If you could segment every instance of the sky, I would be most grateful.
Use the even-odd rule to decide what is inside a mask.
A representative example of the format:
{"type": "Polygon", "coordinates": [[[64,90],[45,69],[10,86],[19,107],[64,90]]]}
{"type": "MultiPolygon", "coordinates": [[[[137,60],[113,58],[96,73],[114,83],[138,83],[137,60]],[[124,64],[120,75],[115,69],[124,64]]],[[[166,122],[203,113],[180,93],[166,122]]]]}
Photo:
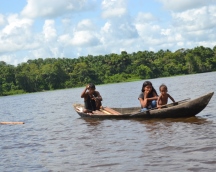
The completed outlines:
{"type": "Polygon", "coordinates": [[[150,51],[169,50],[174,52],[182,48],[189,49],[201,46],[212,48],[216,45],[216,0],[0,0],[0,60],[12,65],[16,65],[31,60],[41,58],[77,58],[81,56],[95,55],[102,55],[114,53],[119,54],[123,51],[130,53],[141,51],[150,51]]]}

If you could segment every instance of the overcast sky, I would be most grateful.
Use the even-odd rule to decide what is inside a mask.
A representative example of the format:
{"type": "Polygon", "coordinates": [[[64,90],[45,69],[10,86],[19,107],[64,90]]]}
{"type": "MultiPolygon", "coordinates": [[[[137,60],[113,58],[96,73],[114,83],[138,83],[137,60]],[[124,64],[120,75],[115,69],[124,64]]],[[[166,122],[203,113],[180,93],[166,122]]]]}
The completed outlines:
{"type": "Polygon", "coordinates": [[[198,46],[203,46],[213,48],[216,44],[216,0],[0,0],[0,60],[13,65],[25,62],[30,59],[45,58],[51,57],[56,58],[60,57],[73,58],[78,58],[79,56],[96,55],[103,55],[113,53],[120,54],[122,50],[130,53],[140,51],[157,51],[161,49],[175,51],[181,48],[189,49],[198,46]]]}

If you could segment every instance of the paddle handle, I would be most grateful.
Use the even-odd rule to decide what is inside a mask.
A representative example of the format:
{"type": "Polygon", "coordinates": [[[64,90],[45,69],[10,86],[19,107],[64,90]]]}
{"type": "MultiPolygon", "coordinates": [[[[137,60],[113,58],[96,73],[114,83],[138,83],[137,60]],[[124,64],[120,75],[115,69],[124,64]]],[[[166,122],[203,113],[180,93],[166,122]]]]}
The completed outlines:
{"type": "MultiPolygon", "coordinates": [[[[168,104],[162,105],[160,108],[166,107],[172,105],[178,105],[180,103],[185,102],[191,99],[189,98],[183,100],[176,102],[175,102],[168,104]]],[[[158,109],[158,107],[154,107],[156,108],[154,108],[148,110],[158,109]]]]}

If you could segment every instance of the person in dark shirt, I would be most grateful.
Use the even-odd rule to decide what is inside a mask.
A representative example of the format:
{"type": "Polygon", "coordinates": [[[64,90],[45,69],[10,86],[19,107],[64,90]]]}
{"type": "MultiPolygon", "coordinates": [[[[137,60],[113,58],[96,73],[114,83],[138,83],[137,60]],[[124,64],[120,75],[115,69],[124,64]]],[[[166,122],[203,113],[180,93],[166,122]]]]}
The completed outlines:
{"type": "Polygon", "coordinates": [[[156,91],[152,85],[153,84],[149,81],[145,81],[142,86],[141,93],[138,98],[140,102],[141,106],[141,112],[143,112],[149,109],[154,108],[157,106],[157,102],[158,96],[156,91]]]}
{"type": "Polygon", "coordinates": [[[96,110],[99,110],[102,104],[102,102],[101,104],[102,98],[100,94],[96,89],[95,85],[92,83],[91,83],[87,85],[85,89],[81,94],[81,98],[84,98],[84,102],[85,108],[83,112],[87,113],[91,113],[96,110]]]}

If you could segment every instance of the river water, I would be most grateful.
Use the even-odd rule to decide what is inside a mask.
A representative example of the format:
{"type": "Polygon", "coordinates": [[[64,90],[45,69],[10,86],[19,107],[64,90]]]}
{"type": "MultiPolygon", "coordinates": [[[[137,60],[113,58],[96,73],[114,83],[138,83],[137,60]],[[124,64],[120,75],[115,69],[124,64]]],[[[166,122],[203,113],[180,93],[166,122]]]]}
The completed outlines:
{"type": "MultiPolygon", "coordinates": [[[[113,120],[81,119],[73,109],[72,103],[84,103],[80,96],[84,88],[69,89],[36,93],[11,96],[4,97],[0,97],[0,121],[22,121],[26,123],[22,125],[0,125],[0,146],[1,150],[0,157],[0,171],[16,172],[23,171],[36,171],[40,172],[57,171],[99,172],[122,171],[178,171],[176,172],[189,171],[212,172],[216,171],[216,95],[214,95],[206,108],[200,113],[196,117],[183,119],[120,120],[113,120]]],[[[216,72],[154,79],[150,79],[157,91],[160,84],[165,83],[171,96],[177,101],[189,98],[193,99],[210,92],[216,92],[216,72]]],[[[134,82],[100,85],[95,87],[103,97],[103,105],[111,107],[124,107],[139,106],[138,96],[142,86],[143,81],[136,81],[134,82]]]]}

